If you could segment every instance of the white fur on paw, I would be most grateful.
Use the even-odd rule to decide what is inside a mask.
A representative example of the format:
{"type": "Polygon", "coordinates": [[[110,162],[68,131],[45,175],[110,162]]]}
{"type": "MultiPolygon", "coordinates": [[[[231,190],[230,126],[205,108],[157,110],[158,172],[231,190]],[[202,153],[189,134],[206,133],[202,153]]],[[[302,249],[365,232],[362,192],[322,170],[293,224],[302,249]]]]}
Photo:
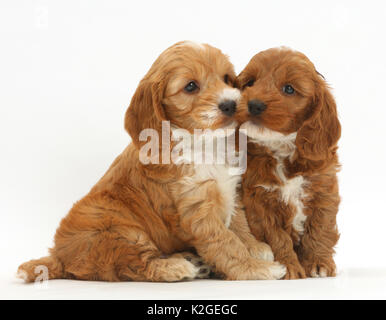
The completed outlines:
{"type": "Polygon", "coordinates": [[[270,262],[274,261],[274,256],[272,250],[269,248],[270,249],[262,250],[259,255],[260,259],[267,261],[272,261],[270,262]]]}
{"type": "Polygon", "coordinates": [[[27,281],[28,280],[28,276],[26,272],[22,270],[18,270],[16,274],[16,277],[25,281],[27,281]]]}
{"type": "Polygon", "coordinates": [[[274,279],[279,279],[283,278],[286,274],[287,273],[287,269],[285,266],[278,263],[277,263],[268,268],[271,274],[274,279]]]}
{"type": "Polygon", "coordinates": [[[311,273],[311,277],[316,278],[320,277],[319,276],[319,275],[316,270],[312,270],[311,273]]]}
{"type": "Polygon", "coordinates": [[[187,275],[181,280],[191,280],[197,277],[198,271],[199,273],[199,268],[198,268],[190,262],[188,261],[184,261],[186,262],[185,267],[186,265],[187,275]]]}
{"type": "Polygon", "coordinates": [[[323,277],[327,277],[327,270],[323,268],[321,268],[319,272],[319,276],[325,278],[323,277]]]}
{"type": "Polygon", "coordinates": [[[316,278],[323,278],[327,277],[327,270],[325,268],[321,267],[318,273],[316,270],[312,270],[311,275],[311,277],[316,278]]]}

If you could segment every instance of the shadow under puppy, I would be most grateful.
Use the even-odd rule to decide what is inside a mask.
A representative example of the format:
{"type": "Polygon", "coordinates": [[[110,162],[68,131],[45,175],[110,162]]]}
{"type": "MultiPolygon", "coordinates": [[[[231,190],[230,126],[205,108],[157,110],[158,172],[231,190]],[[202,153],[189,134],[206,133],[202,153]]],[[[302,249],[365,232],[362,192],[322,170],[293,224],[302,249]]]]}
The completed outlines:
{"type": "Polygon", "coordinates": [[[115,160],[106,173],[84,198],[77,202],[62,221],[56,233],[54,246],[50,251],[50,256],[24,263],[19,268],[20,275],[29,283],[36,278],[35,268],[40,265],[48,266],[50,279],[61,278],[114,281],[134,280],[139,281],[175,281],[209,276],[209,269],[197,257],[187,251],[194,249],[203,260],[227,279],[276,279],[285,275],[285,267],[272,261],[262,261],[263,257],[273,260],[272,252],[267,244],[257,242],[250,232],[244,212],[240,207],[236,190],[242,177],[228,174],[228,165],[196,165],[182,162],[177,164],[169,160],[176,142],[168,143],[172,135],[161,130],[163,121],[170,121],[172,133],[181,128],[193,135],[194,129],[236,128],[237,124],[233,118],[240,95],[239,89],[233,88],[235,77],[233,66],[221,51],[208,45],[183,42],[173,45],[161,54],[141,81],[132,99],[125,118],[125,127],[133,141],[115,160]],[[157,145],[159,153],[151,156],[163,161],[140,162],[142,148],[146,145],[149,132],[157,135],[162,143],[157,145]]]}
{"type": "Polygon", "coordinates": [[[275,259],[287,267],[286,279],[333,276],[337,273],[333,258],[334,248],[339,238],[336,223],[336,216],[340,200],[336,173],[340,169],[336,152],[341,129],[334,100],[325,81],[305,55],[286,48],[274,48],[261,52],[254,56],[236,80],[242,94],[237,117],[248,136],[248,165],[242,181],[243,199],[250,228],[257,239],[270,245],[274,253],[275,259]]]}

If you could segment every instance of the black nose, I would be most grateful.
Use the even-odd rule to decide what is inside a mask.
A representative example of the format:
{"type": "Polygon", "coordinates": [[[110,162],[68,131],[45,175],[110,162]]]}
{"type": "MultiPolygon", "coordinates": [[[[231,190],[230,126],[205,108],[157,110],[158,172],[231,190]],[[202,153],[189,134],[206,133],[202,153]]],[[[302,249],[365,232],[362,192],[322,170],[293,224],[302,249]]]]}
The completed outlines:
{"type": "Polygon", "coordinates": [[[253,115],[260,115],[265,109],[266,111],[266,107],[265,103],[259,100],[250,100],[248,103],[248,108],[249,112],[253,115]]]}
{"type": "Polygon", "coordinates": [[[218,105],[218,106],[221,111],[226,115],[228,116],[232,116],[235,113],[236,109],[236,102],[233,100],[227,100],[222,102],[218,105]]]}

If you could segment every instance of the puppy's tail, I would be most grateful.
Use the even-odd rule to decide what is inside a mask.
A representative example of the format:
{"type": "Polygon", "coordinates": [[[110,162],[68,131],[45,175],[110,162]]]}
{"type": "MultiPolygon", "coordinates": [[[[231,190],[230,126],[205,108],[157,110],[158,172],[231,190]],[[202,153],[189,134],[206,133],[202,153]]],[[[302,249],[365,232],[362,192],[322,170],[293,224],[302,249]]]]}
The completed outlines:
{"type": "Polygon", "coordinates": [[[64,273],[62,263],[56,258],[52,256],[47,256],[49,257],[44,257],[39,259],[26,262],[19,266],[17,273],[17,277],[22,279],[27,282],[43,281],[53,279],[60,279],[64,277],[64,273]]]}

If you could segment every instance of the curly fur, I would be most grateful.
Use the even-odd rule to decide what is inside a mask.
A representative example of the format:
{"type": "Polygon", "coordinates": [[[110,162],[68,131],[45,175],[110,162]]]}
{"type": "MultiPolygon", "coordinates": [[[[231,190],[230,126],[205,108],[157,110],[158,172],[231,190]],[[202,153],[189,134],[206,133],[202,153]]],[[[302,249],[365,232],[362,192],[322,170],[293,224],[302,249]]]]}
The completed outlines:
{"type": "Polygon", "coordinates": [[[335,276],[336,268],[333,258],[334,248],[339,238],[336,223],[336,217],[340,200],[336,173],[340,169],[336,152],[341,130],[334,99],[326,83],[304,54],[285,48],[274,48],[262,52],[254,56],[237,78],[237,84],[243,93],[237,117],[248,134],[248,166],[243,178],[243,199],[250,228],[257,239],[266,242],[271,246],[276,260],[286,265],[287,269],[286,279],[323,276],[335,276]],[[267,109],[259,115],[252,116],[248,111],[248,101],[257,99],[265,103],[267,109]],[[282,89],[288,83],[295,89],[295,94],[285,94],[282,89]]]}
{"type": "MultiPolygon", "coordinates": [[[[234,119],[218,111],[218,104],[224,97],[224,92],[230,92],[239,98],[239,90],[232,87],[235,76],[233,67],[226,56],[219,50],[208,45],[194,45],[190,42],[181,42],[171,47],[162,53],[139,84],[125,116],[125,127],[133,141],[115,160],[106,173],[84,198],[77,202],[60,224],[55,236],[55,245],[50,251],[50,256],[25,263],[18,268],[26,281],[34,281],[36,277],[34,270],[40,263],[48,266],[50,279],[57,278],[115,281],[135,280],[140,281],[177,281],[185,279],[199,278],[209,273],[207,269],[201,270],[192,263],[195,259],[187,259],[188,254],[179,252],[196,251],[208,265],[227,279],[273,279],[282,277],[286,269],[277,263],[263,260],[272,256],[270,247],[256,241],[250,232],[243,210],[237,197],[225,202],[223,190],[232,195],[236,193],[239,177],[226,177],[224,168],[202,168],[198,170],[193,164],[144,164],[139,161],[139,150],[147,142],[140,139],[141,131],[149,128],[159,132],[163,146],[167,146],[161,132],[161,121],[168,120],[173,126],[191,131],[195,129],[213,129],[226,127],[235,123],[234,119]],[[193,93],[186,93],[183,88],[192,80],[197,82],[200,89],[193,93]],[[204,115],[210,114],[210,122],[204,115]]],[[[162,158],[169,159],[170,149],[163,149],[162,158]]]]}

